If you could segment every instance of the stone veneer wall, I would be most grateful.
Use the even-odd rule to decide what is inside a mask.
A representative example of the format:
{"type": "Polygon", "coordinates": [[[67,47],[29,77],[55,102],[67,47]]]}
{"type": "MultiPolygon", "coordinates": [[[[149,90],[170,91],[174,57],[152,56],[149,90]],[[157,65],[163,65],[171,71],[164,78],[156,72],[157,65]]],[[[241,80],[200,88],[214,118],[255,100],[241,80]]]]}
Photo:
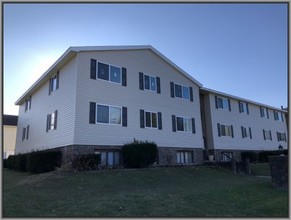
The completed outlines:
{"type": "Polygon", "coordinates": [[[224,152],[232,152],[233,154],[233,159],[239,162],[241,162],[241,152],[248,152],[252,151],[258,153],[262,151],[258,150],[243,150],[227,149],[215,149],[214,152],[214,161],[221,161],[221,153],[224,152]]]}
{"type": "MultiPolygon", "coordinates": [[[[109,146],[89,145],[70,145],[68,146],[60,147],[52,149],[53,150],[61,150],[63,155],[62,164],[62,168],[70,169],[72,166],[72,162],[78,155],[83,154],[90,154],[99,151],[120,151],[121,153],[122,146],[109,146]]],[[[158,147],[158,165],[165,166],[170,166],[177,165],[177,154],[176,156],[177,151],[192,151],[193,153],[193,163],[186,165],[201,165],[203,162],[203,149],[201,148],[184,148],[174,147],[176,148],[170,147],[158,147]]],[[[120,154],[121,162],[122,160],[122,155],[120,154]]]]}

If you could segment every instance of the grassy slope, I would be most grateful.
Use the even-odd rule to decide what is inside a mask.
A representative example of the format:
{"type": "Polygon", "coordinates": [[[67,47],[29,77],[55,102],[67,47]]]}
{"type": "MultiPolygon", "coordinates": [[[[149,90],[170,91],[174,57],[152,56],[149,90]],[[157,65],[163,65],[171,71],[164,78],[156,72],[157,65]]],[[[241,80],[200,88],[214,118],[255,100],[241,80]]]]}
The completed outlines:
{"type": "Polygon", "coordinates": [[[271,176],[270,164],[268,163],[251,163],[250,166],[251,170],[251,174],[253,175],[270,176],[271,176]]]}
{"type": "Polygon", "coordinates": [[[166,217],[172,216],[177,217],[186,216],[191,217],[214,216],[224,217],[228,216],[239,217],[288,216],[288,192],[273,189],[269,179],[238,175],[222,170],[216,170],[208,168],[157,168],[155,169],[133,170],[114,170],[83,172],[75,174],[70,172],[66,174],[57,171],[45,174],[31,175],[8,170],[4,170],[3,181],[4,186],[3,193],[3,217],[51,217],[49,216],[67,217],[130,216],[139,217],[143,216],[166,217]]]}

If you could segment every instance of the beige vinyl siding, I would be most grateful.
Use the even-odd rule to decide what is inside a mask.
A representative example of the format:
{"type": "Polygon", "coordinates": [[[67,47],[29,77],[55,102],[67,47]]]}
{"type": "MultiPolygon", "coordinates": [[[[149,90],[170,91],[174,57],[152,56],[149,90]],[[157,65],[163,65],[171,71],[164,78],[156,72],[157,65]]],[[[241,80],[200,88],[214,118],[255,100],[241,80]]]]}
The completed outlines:
{"type": "Polygon", "coordinates": [[[42,150],[70,144],[73,144],[75,109],[76,85],[76,58],[72,58],[65,66],[59,70],[59,89],[53,92],[49,96],[49,80],[46,81],[36,92],[31,95],[31,109],[25,112],[25,102],[19,107],[19,116],[17,132],[16,153],[21,153],[28,152],[32,150],[42,150]],[[57,129],[46,132],[46,125],[47,115],[52,113],[56,110],[58,110],[57,123],[57,129]],[[27,126],[29,124],[29,139],[22,141],[22,128],[27,126]]]}
{"type": "Polygon", "coordinates": [[[269,108],[269,119],[265,118],[261,118],[260,111],[260,106],[250,103],[248,104],[249,110],[249,114],[239,112],[238,102],[239,100],[234,99],[230,99],[231,103],[231,111],[220,109],[216,109],[215,104],[215,94],[210,94],[209,100],[210,100],[213,133],[214,145],[214,149],[228,149],[251,150],[277,150],[280,143],[286,150],[287,146],[287,142],[278,142],[276,132],[286,132],[287,136],[286,118],[284,113],[284,122],[274,120],[273,110],[269,108]],[[234,138],[228,137],[218,137],[217,123],[229,125],[233,125],[234,138]],[[252,139],[248,138],[242,138],[241,130],[241,126],[247,127],[251,127],[252,139]],[[263,135],[263,129],[271,130],[272,136],[272,140],[264,140],[263,135]]]}
{"type": "Polygon", "coordinates": [[[114,145],[121,145],[131,141],[135,138],[141,140],[155,141],[159,146],[174,147],[188,147],[203,148],[199,100],[199,87],[159,57],[149,50],[133,50],[131,51],[111,51],[89,52],[82,52],[78,53],[77,103],[76,108],[75,138],[74,143],[79,144],[114,145]],[[127,107],[128,113],[128,127],[108,125],[94,124],[89,124],[89,102],[118,106],[123,106],[127,107]],[[127,87],[98,79],[94,80],[90,78],[90,58],[96,59],[98,61],[127,68],[127,87]],[[144,129],[140,128],[140,109],[162,113],[162,130],[154,129],[144,129]],[[195,118],[196,134],[177,132],[172,132],[172,124],[171,115],[190,117],[195,118]],[[161,95],[155,92],[143,90],[139,90],[139,72],[160,77],[161,81],[161,95]],[[170,97],[170,81],[193,87],[193,94],[194,102],[186,100],[170,97]]]}

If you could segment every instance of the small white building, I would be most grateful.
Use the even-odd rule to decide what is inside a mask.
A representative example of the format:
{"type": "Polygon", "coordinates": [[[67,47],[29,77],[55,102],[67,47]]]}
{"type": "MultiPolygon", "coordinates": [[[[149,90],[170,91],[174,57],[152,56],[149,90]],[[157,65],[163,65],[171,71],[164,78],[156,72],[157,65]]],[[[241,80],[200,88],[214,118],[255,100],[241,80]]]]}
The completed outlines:
{"type": "Polygon", "coordinates": [[[3,153],[3,158],[6,159],[11,155],[14,155],[15,153],[16,135],[17,130],[17,126],[18,116],[12,115],[3,115],[3,138],[3,147],[2,145],[3,153]]]}
{"type": "Polygon", "coordinates": [[[119,165],[121,161],[120,149],[123,144],[133,141],[132,139],[154,141],[159,147],[159,164],[174,164],[178,163],[201,164],[203,159],[203,145],[199,93],[199,89],[202,85],[151,46],[113,46],[111,47],[70,47],[16,102],[19,107],[19,118],[17,132],[16,153],[25,153],[33,150],[56,149],[61,149],[68,159],[80,153],[95,152],[101,153],[102,163],[106,165],[119,165]]]}
{"type": "Polygon", "coordinates": [[[240,161],[240,152],[245,151],[277,150],[280,145],[286,150],[288,146],[287,141],[287,125],[285,115],[286,111],[263,104],[231,95],[205,88],[200,88],[200,97],[202,117],[203,134],[205,149],[211,154],[215,154],[215,160],[222,161],[228,160],[233,157],[240,161]]]}

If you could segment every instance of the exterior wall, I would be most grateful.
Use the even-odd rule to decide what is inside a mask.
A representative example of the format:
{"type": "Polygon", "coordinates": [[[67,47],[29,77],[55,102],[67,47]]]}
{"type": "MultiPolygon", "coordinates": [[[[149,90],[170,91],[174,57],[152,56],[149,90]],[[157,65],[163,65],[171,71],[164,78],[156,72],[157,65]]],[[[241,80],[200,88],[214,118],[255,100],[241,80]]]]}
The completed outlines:
{"type": "Polygon", "coordinates": [[[134,50],[130,51],[114,51],[82,52],[78,53],[78,67],[77,90],[77,95],[75,133],[74,144],[97,145],[121,145],[132,141],[133,139],[153,141],[159,146],[193,148],[203,148],[202,132],[200,114],[199,91],[198,86],[149,50],[134,50]],[[89,124],[89,102],[94,102],[103,104],[127,107],[128,111],[127,121],[128,127],[99,124],[89,124]],[[127,87],[121,85],[98,79],[94,80],[90,78],[90,59],[92,58],[102,62],[127,68],[127,87]],[[145,128],[140,128],[140,109],[162,113],[162,130],[145,128]],[[195,118],[196,133],[176,132],[172,132],[172,124],[171,115],[190,117],[195,118]],[[154,92],[139,89],[139,72],[160,77],[161,81],[161,94],[154,92]],[[184,85],[192,86],[194,102],[176,98],[171,98],[170,93],[170,81],[184,85]]]}
{"type": "Polygon", "coordinates": [[[3,127],[3,148],[4,146],[3,151],[3,158],[8,158],[9,155],[14,155],[15,151],[16,137],[17,126],[5,125],[3,127]]]}
{"type": "Polygon", "coordinates": [[[284,118],[284,122],[274,120],[273,110],[269,108],[269,119],[261,117],[260,112],[260,106],[248,103],[249,109],[249,114],[239,112],[238,100],[232,99],[230,97],[231,107],[231,111],[223,109],[216,109],[215,104],[215,94],[211,93],[205,96],[209,96],[208,97],[207,101],[210,108],[211,123],[207,122],[207,126],[210,126],[212,131],[213,145],[210,146],[210,148],[218,149],[231,150],[278,150],[279,145],[283,146],[285,150],[287,147],[287,142],[283,141],[278,142],[276,132],[285,132],[287,137],[287,131],[285,114],[283,114],[284,118]],[[228,125],[233,125],[234,138],[230,137],[218,136],[218,132],[217,123],[228,125]],[[252,139],[246,138],[242,138],[241,126],[247,127],[251,127],[252,135],[252,139]],[[263,133],[263,129],[271,130],[272,136],[272,140],[264,140],[263,133]]]}
{"type": "Polygon", "coordinates": [[[16,153],[20,153],[29,152],[33,150],[40,150],[53,148],[70,144],[73,144],[75,109],[76,85],[76,58],[72,58],[64,67],[59,70],[59,86],[58,90],[54,91],[49,95],[49,80],[40,87],[31,97],[31,108],[25,112],[25,102],[20,105],[19,110],[19,117],[17,130],[16,153]],[[47,115],[52,113],[56,110],[58,110],[57,123],[57,129],[46,132],[47,115]],[[29,138],[22,141],[22,133],[23,127],[29,126],[29,138]]]}

